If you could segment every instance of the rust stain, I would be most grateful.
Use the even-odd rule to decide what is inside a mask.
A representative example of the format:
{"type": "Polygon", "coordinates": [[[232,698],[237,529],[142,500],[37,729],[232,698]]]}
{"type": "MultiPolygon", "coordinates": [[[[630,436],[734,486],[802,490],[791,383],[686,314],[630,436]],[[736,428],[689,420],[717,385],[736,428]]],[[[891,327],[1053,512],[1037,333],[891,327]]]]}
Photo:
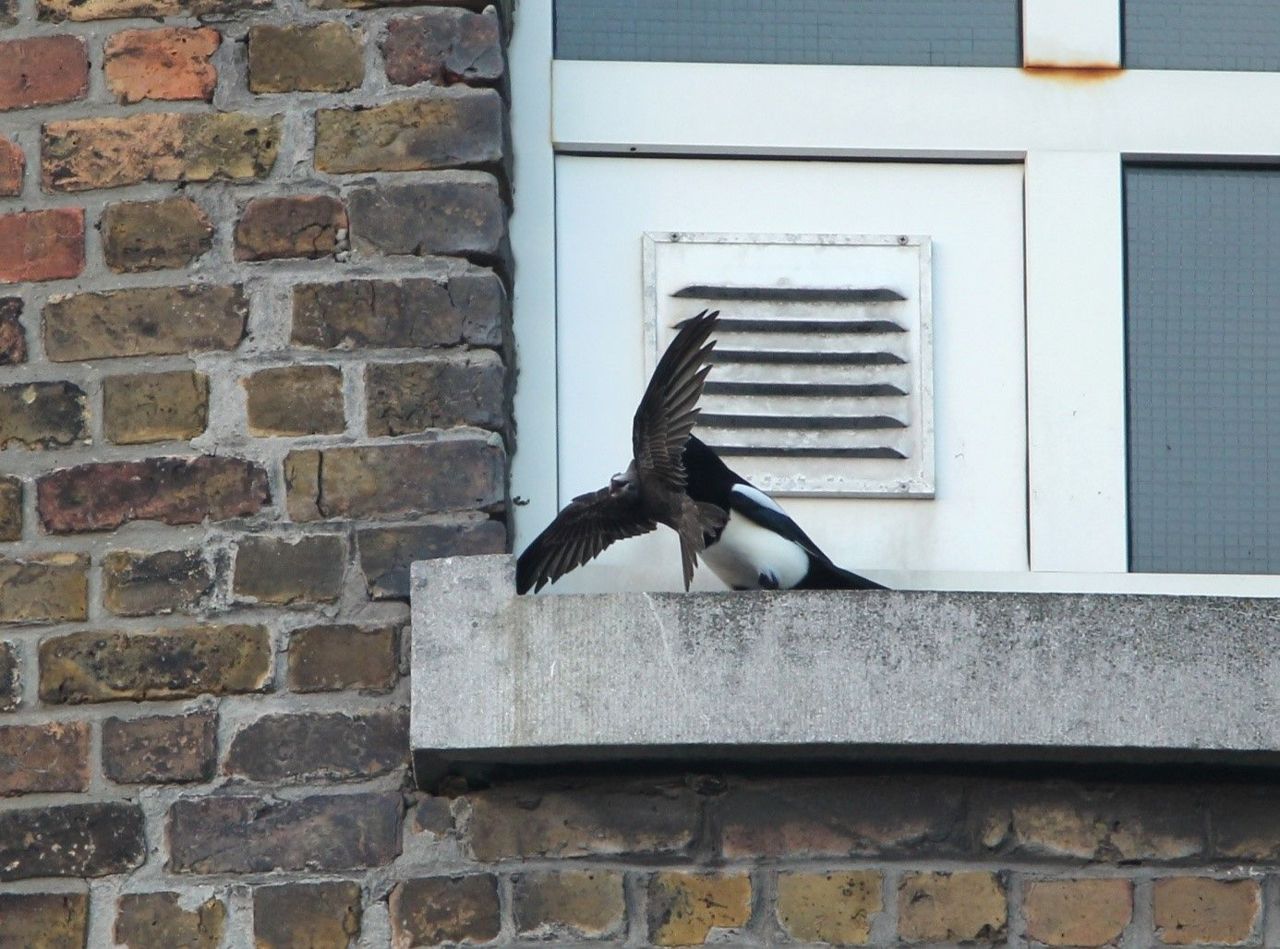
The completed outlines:
{"type": "Polygon", "coordinates": [[[1125,69],[1113,65],[1080,63],[1074,65],[1026,63],[1023,67],[1024,73],[1038,78],[1083,84],[1107,81],[1118,77],[1124,73],[1125,69]]]}

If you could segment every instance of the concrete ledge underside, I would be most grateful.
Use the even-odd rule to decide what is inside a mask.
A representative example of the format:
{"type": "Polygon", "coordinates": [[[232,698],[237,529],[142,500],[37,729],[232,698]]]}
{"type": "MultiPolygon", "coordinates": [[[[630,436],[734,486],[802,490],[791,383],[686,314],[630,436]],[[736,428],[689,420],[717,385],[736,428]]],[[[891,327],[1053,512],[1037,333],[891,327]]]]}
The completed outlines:
{"type": "Polygon", "coordinates": [[[1148,762],[1188,760],[1276,764],[1280,751],[1280,600],[1096,595],[878,592],[707,593],[516,596],[513,557],[483,556],[420,562],[413,566],[412,742],[422,781],[453,767],[629,760],[797,761],[853,758],[1148,762]]]}

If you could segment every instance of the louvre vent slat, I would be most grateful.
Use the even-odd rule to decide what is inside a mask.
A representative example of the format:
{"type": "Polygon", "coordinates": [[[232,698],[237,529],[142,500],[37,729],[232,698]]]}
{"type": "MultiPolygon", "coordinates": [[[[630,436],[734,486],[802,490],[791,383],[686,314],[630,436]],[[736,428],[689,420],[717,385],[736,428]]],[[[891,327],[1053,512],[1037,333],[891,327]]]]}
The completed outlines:
{"type": "Polygon", "coordinates": [[[699,424],[709,427],[787,430],[842,431],[897,429],[906,428],[908,424],[899,419],[883,415],[869,416],[827,417],[740,415],[709,413],[704,411],[699,416],[699,424]]]}
{"type": "Polygon", "coordinates": [[[889,320],[822,320],[800,319],[746,319],[721,317],[718,330],[721,334],[742,333],[799,333],[860,334],[907,333],[906,327],[889,320]]]}
{"type": "Polygon", "coordinates": [[[708,380],[704,387],[704,395],[752,396],[780,396],[810,398],[847,397],[851,398],[902,397],[908,395],[905,390],[893,384],[836,384],[797,382],[741,382],[708,380]]]}
{"type": "Polygon", "coordinates": [[[882,303],[902,302],[906,299],[900,292],[887,288],[822,288],[800,287],[763,287],[692,285],[680,289],[673,294],[675,298],[714,301],[737,301],[799,303],[821,302],[851,304],[882,303]]]}
{"type": "Polygon", "coordinates": [[[888,352],[760,351],[718,349],[711,354],[711,364],[776,365],[835,365],[858,366],[898,365],[905,364],[905,360],[896,354],[888,352]]]}
{"type": "Polygon", "coordinates": [[[774,447],[754,446],[741,446],[722,444],[715,447],[721,455],[728,457],[761,458],[811,458],[878,459],[904,460],[908,457],[896,449],[885,447],[833,447],[829,448],[807,447],[790,447],[783,449],[774,447]]]}

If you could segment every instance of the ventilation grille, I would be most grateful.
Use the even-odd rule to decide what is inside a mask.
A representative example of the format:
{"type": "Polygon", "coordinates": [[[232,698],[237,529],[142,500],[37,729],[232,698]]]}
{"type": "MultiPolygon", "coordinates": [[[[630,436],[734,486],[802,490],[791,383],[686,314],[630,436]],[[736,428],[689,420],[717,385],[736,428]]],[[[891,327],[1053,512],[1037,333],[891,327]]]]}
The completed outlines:
{"type": "Polygon", "coordinates": [[[874,496],[929,496],[933,493],[927,310],[928,306],[928,239],[895,237],[819,238],[667,234],[646,236],[646,275],[651,281],[651,309],[656,318],[654,354],[664,348],[682,321],[704,309],[719,309],[722,316],[696,433],[751,481],[775,493],[874,496]],[[707,279],[718,263],[719,279],[707,279]]]}

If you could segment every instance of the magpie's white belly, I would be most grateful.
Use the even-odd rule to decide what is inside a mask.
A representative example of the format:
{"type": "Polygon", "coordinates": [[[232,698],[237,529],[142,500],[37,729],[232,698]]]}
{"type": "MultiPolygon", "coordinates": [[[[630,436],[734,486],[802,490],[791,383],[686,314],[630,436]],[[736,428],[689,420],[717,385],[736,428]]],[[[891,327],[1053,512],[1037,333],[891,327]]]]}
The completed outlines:
{"type": "Polygon", "coordinates": [[[721,580],[732,588],[760,589],[760,574],[773,575],[779,589],[790,589],[802,580],[808,570],[808,555],[802,548],[740,515],[731,513],[718,542],[707,548],[703,555],[706,562],[721,580]]]}

